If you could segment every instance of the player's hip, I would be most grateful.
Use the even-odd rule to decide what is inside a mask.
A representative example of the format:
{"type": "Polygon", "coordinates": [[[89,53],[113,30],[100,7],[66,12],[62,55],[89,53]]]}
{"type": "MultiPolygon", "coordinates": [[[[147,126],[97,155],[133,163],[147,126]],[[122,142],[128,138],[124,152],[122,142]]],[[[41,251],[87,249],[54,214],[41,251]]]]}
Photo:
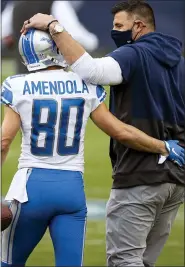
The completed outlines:
{"type": "Polygon", "coordinates": [[[50,169],[45,169],[33,168],[30,173],[29,178],[27,182],[27,188],[28,200],[33,202],[34,201],[40,201],[42,205],[47,205],[58,214],[63,213],[70,213],[76,212],[81,210],[86,212],[86,202],[84,189],[83,176],[81,172],[73,171],[56,170],[50,169]]]}

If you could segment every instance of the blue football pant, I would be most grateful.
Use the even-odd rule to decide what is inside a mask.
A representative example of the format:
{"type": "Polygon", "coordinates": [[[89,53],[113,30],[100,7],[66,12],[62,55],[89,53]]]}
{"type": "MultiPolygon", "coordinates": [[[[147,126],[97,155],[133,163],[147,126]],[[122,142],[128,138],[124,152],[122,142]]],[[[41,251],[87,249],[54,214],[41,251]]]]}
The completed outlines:
{"type": "Polygon", "coordinates": [[[13,201],[11,208],[13,215],[13,220],[11,224],[2,234],[2,266],[24,266],[30,254],[42,238],[49,226],[50,235],[53,243],[55,255],[56,266],[82,266],[83,262],[83,254],[86,223],[86,212],[87,214],[86,204],[82,174],[80,172],[45,169],[32,169],[31,173],[28,180],[27,185],[28,202],[22,204],[16,201],[13,201]]]}

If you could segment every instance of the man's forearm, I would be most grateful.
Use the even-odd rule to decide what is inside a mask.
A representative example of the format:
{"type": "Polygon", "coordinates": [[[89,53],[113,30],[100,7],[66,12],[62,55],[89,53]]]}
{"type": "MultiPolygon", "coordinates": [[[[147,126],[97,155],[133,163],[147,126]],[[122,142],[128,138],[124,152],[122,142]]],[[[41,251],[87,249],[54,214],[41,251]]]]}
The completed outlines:
{"type": "Polygon", "coordinates": [[[80,76],[84,80],[89,83],[105,85],[112,85],[119,84],[123,81],[122,73],[121,69],[117,61],[116,61],[111,57],[105,57],[97,59],[92,58],[78,42],[74,40],[70,34],[64,30],[63,32],[54,34],[53,33],[54,28],[57,22],[52,22],[49,28],[52,37],[67,63],[71,66],[72,70],[80,76]]]}
{"type": "MultiPolygon", "coordinates": [[[[75,41],[69,33],[64,30],[63,32],[52,35],[52,37],[60,51],[64,57],[66,61],[69,65],[71,65],[75,62],[86,52],[84,48],[76,41],[75,41]]],[[[50,28],[49,29],[51,34],[54,27],[57,23],[58,22],[53,22],[50,26],[50,28]]]]}
{"type": "Polygon", "coordinates": [[[140,151],[155,153],[161,154],[167,156],[168,154],[166,147],[164,142],[149,136],[143,132],[134,127],[130,125],[126,125],[124,128],[124,132],[125,131],[123,135],[117,136],[117,139],[125,145],[133,149],[140,151]]]}

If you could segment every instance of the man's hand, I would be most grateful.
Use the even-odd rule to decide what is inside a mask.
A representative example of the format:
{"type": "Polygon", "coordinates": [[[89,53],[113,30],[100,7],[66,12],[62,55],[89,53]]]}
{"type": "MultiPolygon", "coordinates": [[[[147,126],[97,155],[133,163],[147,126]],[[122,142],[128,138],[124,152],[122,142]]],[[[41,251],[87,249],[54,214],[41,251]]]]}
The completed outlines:
{"type": "Polygon", "coordinates": [[[23,34],[25,34],[29,28],[35,28],[41,30],[46,31],[49,23],[53,20],[55,20],[55,18],[51,15],[44,14],[40,13],[38,13],[32,17],[24,22],[23,26],[20,32],[23,34]]]}
{"type": "MultiPolygon", "coordinates": [[[[65,60],[69,65],[71,65],[75,62],[86,52],[82,46],[76,41],[72,38],[72,36],[65,30],[57,34],[52,34],[52,37],[58,48],[65,60]]],[[[53,16],[45,14],[38,13],[29,19],[25,21],[21,30],[21,33],[24,34],[31,28],[35,28],[39,30],[43,30],[44,31],[49,30],[52,32],[56,24],[56,20],[53,16]],[[55,20],[55,23],[51,23],[52,21],[54,22],[55,20]]]]}
{"type": "Polygon", "coordinates": [[[168,140],[170,141],[165,141],[165,144],[167,149],[169,153],[169,156],[168,154],[167,159],[171,160],[172,161],[181,167],[184,165],[185,165],[185,152],[184,148],[177,144],[180,142],[177,140],[168,140]]]}

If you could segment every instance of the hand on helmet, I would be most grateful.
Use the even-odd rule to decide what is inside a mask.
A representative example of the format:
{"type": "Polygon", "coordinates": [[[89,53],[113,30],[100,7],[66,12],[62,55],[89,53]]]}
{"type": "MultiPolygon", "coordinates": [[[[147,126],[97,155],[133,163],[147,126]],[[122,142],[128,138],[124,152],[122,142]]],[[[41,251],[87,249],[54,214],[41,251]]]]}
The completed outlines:
{"type": "Polygon", "coordinates": [[[54,20],[54,17],[51,15],[44,14],[40,13],[38,13],[32,17],[28,20],[25,21],[22,28],[20,32],[23,34],[25,34],[29,28],[35,28],[41,30],[46,31],[49,23],[53,20],[54,20]]]}

